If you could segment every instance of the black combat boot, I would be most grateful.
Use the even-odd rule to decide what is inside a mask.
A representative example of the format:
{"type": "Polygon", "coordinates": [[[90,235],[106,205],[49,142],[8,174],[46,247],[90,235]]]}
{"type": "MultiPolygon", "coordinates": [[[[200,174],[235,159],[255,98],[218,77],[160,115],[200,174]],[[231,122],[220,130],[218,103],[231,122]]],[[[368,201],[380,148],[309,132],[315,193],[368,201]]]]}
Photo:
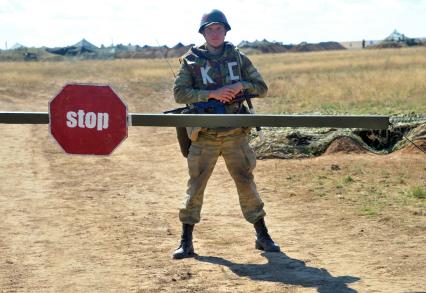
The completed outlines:
{"type": "Polygon", "coordinates": [[[263,218],[259,220],[254,224],[254,227],[256,231],[256,237],[255,248],[261,250],[263,250],[267,252],[280,252],[280,247],[273,241],[268,233],[265,223],[263,218]]]}
{"type": "Polygon", "coordinates": [[[175,250],[172,256],[173,259],[181,259],[195,256],[192,240],[192,234],[194,226],[195,225],[187,224],[183,224],[182,229],[182,233],[180,246],[175,250]]]}

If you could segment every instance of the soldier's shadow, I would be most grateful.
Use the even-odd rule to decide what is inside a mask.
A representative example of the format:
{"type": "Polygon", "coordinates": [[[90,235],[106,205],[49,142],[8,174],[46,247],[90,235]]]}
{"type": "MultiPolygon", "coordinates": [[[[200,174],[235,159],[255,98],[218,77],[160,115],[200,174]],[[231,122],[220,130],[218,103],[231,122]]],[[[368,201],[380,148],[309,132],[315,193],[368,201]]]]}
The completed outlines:
{"type": "Polygon", "coordinates": [[[296,259],[292,259],[282,252],[278,253],[273,253],[263,252],[261,255],[269,261],[265,264],[238,264],[222,258],[213,256],[197,256],[196,259],[200,261],[225,266],[240,277],[248,277],[253,280],[260,281],[277,282],[290,285],[297,285],[312,288],[317,288],[317,291],[323,293],[339,292],[346,293],[358,292],[346,285],[357,281],[361,278],[350,276],[342,276],[334,277],[325,269],[306,266],[305,262],[296,259]]]}

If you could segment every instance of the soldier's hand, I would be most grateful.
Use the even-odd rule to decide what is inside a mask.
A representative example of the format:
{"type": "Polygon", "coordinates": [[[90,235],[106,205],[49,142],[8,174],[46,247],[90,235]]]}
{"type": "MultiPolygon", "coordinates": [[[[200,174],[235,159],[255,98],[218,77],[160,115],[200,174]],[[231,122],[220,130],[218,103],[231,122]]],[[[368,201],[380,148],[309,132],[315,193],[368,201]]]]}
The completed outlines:
{"type": "Polygon", "coordinates": [[[243,86],[241,82],[238,82],[230,85],[224,86],[232,90],[234,94],[234,96],[236,95],[243,90],[243,86]]]}
{"type": "Polygon", "coordinates": [[[236,94],[234,89],[230,88],[227,86],[211,91],[208,97],[209,98],[215,99],[221,101],[219,102],[225,103],[229,102],[234,98],[236,94]]]}

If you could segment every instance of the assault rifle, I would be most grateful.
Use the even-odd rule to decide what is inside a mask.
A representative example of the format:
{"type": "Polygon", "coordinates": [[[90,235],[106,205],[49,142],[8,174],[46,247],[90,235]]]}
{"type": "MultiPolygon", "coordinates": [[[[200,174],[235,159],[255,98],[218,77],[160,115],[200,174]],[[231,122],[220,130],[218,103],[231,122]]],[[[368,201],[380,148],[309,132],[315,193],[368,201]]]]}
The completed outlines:
{"type": "Polygon", "coordinates": [[[217,100],[213,99],[209,99],[208,102],[198,102],[191,105],[184,107],[177,108],[163,112],[165,114],[180,114],[184,113],[201,114],[226,114],[225,107],[238,103],[242,103],[246,100],[249,107],[249,111],[253,114],[252,112],[253,107],[250,99],[258,96],[258,95],[243,93],[237,95],[234,99],[227,103],[223,103],[217,100]]]}
{"type": "Polygon", "coordinates": [[[187,105],[183,107],[173,109],[163,112],[163,114],[180,114],[184,113],[201,114],[225,114],[225,106],[246,101],[249,106],[251,114],[253,106],[251,103],[250,99],[257,97],[259,95],[255,95],[246,93],[236,95],[234,99],[227,103],[223,103],[217,100],[213,99],[209,99],[208,102],[201,102],[195,103],[191,105],[187,105]]]}
{"type": "Polygon", "coordinates": [[[202,102],[194,103],[193,105],[198,113],[207,114],[230,114],[228,113],[236,114],[245,113],[245,108],[243,108],[242,103],[251,99],[252,98],[257,97],[257,95],[247,94],[248,93],[243,93],[236,96],[234,99],[227,103],[223,103],[215,99],[211,99],[207,102],[202,102]]]}

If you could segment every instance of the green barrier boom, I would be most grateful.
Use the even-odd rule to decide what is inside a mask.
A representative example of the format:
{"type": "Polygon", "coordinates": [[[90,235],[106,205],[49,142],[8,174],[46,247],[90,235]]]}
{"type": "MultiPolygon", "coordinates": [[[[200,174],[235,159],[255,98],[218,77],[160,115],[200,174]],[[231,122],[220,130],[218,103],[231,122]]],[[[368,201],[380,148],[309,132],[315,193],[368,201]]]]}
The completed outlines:
{"type": "Polygon", "coordinates": [[[280,115],[262,114],[248,115],[228,114],[222,115],[200,114],[174,114],[170,115],[158,114],[136,114],[131,114],[132,126],[175,126],[179,127],[196,126],[212,128],[215,127],[254,127],[258,126],[281,127],[320,127],[343,128],[387,129],[389,125],[389,116],[333,116],[311,115],[280,115]]]}
{"type": "MultiPolygon", "coordinates": [[[[387,129],[389,126],[389,116],[369,115],[287,115],[278,115],[264,114],[248,115],[228,114],[224,115],[200,114],[156,114],[128,113],[129,126],[148,126],[171,127],[186,127],[195,126],[212,128],[217,127],[254,127],[258,126],[279,127],[316,127],[339,128],[387,129]]],[[[0,112],[0,123],[5,124],[49,124],[49,117],[47,112],[0,112]]]]}
{"type": "MultiPolygon", "coordinates": [[[[369,116],[359,115],[338,116],[328,115],[271,115],[267,114],[245,115],[231,114],[223,115],[201,114],[153,114],[131,113],[128,115],[129,125],[136,126],[184,127],[195,126],[214,128],[212,127],[253,127],[258,126],[281,127],[319,127],[342,128],[386,129],[389,127],[389,117],[373,115],[369,116]]],[[[47,112],[0,112],[0,123],[7,124],[49,124],[49,117],[47,112]]]]}

